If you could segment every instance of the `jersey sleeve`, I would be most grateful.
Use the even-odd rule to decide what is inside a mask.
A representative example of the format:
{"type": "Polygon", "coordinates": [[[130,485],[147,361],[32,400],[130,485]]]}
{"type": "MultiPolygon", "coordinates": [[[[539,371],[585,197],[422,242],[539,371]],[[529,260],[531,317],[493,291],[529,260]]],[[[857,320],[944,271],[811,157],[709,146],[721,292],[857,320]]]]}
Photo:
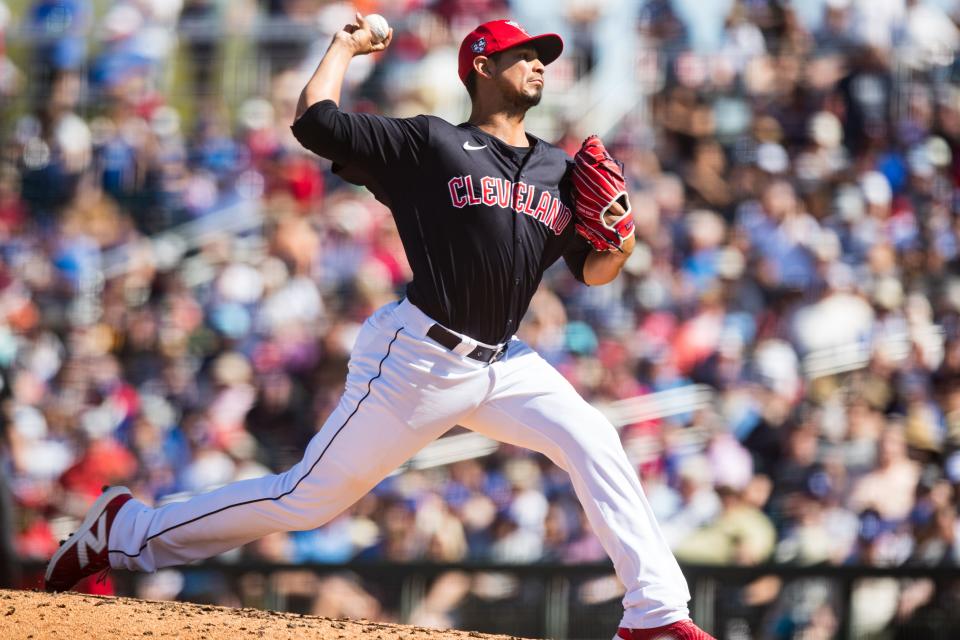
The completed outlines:
{"type": "Polygon", "coordinates": [[[577,232],[572,233],[567,247],[562,255],[565,263],[576,279],[582,283],[585,283],[584,276],[584,267],[587,257],[592,251],[591,245],[583,238],[577,232]]]}
{"type": "MultiPolygon", "coordinates": [[[[591,245],[576,232],[572,231],[563,254],[564,261],[571,272],[578,281],[585,284],[583,271],[587,257],[592,251],[591,245]]],[[[564,153],[566,169],[564,175],[559,184],[560,195],[566,202],[572,205],[573,201],[571,173],[574,165],[574,160],[564,153]]]]}
{"type": "Polygon", "coordinates": [[[402,119],[362,113],[343,112],[333,100],[324,100],[314,104],[291,125],[294,136],[305,148],[334,162],[334,171],[350,181],[371,186],[370,181],[376,182],[378,186],[385,187],[394,182],[401,184],[410,178],[407,172],[414,171],[420,165],[421,155],[426,146],[429,134],[429,122],[425,115],[402,119]]]}

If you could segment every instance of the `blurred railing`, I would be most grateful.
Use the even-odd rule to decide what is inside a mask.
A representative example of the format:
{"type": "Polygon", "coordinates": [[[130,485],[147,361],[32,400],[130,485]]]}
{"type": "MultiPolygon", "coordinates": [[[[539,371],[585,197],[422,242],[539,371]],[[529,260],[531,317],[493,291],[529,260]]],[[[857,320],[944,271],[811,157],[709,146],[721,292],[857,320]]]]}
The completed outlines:
{"type": "MultiPolygon", "coordinates": [[[[617,429],[632,424],[695,412],[712,406],[715,391],[707,385],[698,384],[685,386],[596,406],[617,429]]],[[[409,468],[421,469],[448,464],[456,461],[485,456],[495,452],[500,446],[498,442],[476,433],[466,433],[444,437],[429,444],[396,472],[401,472],[409,468]]],[[[697,429],[688,429],[683,432],[684,439],[692,444],[705,442],[707,436],[697,429]]]]}
{"type": "Polygon", "coordinates": [[[943,327],[936,325],[930,325],[920,329],[906,330],[887,335],[875,343],[863,341],[842,344],[810,352],[804,357],[802,365],[804,374],[811,379],[845,373],[866,368],[875,354],[880,350],[888,362],[899,364],[906,360],[917,344],[921,344],[942,354],[945,333],[943,327]]]}
{"type": "MultiPolygon", "coordinates": [[[[310,600],[324,585],[323,579],[346,580],[394,605],[386,608],[401,621],[418,623],[417,612],[431,588],[440,577],[457,576],[466,587],[462,600],[450,613],[457,629],[559,640],[610,640],[621,617],[623,590],[608,563],[567,565],[552,563],[522,565],[467,563],[442,564],[406,563],[287,564],[243,561],[238,563],[210,562],[175,568],[183,578],[180,599],[205,603],[223,602],[224,586],[233,591],[241,605],[311,614],[310,600]]],[[[941,640],[960,637],[960,610],[948,608],[886,624],[880,636],[859,631],[853,613],[855,591],[872,581],[891,580],[903,585],[926,580],[933,584],[932,603],[960,599],[960,569],[952,567],[799,566],[787,565],[737,566],[684,565],[683,569],[692,594],[691,613],[700,626],[721,640],[798,636],[774,634],[773,629],[792,609],[810,607],[811,592],[828,595],[821,598],[834,617],[837,631],[831,636],[845,640],[887,637],[941,640]],[[769,587],[766,602],[745,594],[762,581],[769,587]]],[[[146,584],[160,576],[117,571],[113,575],[118,595],[143,595],[146,584]]],[[[42,575],[43,565],[34,563],[25,567],[25,576],[42,575]]],[[[859,613],[862,622],[864,612],[861,601],[859,613]]],[[[871,609],[880,617],[881,607],[871,609]]]]}
{"type": "Polygon", "coordinates": [[[149,252],[141,252],[141,242],[126,243],[107,250],[102,254],[100,267],[103,277],[109,279],[124,275],[137,266],[139,260],[148,259],[154,262],[156,267],[162,270],[170,269],[181,263],[189,252],[198,248],[211,239],[229,236],[241,238],[252,232],[261,230],[263,223],[263,214],[259,201],[249,200],[238,200],[191,221],[144,239],[142,243],[149,244],[149,252]]]}

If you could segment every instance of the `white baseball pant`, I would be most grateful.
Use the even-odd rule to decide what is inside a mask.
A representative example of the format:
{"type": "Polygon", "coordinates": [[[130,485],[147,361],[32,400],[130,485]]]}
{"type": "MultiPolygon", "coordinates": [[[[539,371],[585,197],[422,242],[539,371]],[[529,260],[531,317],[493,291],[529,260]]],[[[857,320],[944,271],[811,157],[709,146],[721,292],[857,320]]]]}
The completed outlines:
{"type": "MultiPolygon", "coordinates": [[[[425,336],[434,321],[407,300],[383,306],[364,323],[352,352],[344,395],[320,431],[313,437],[301,461],[284,473],[233,483],[203,495],[154,509],[132,499],[118,512],[109,535],[111,566],[146,572],[211,557],[274,532],[313,529],[333,519],[424,446],[457,423],[499,441],[539,451],[571,475],[572,484],[590,522],[626,588],[622,627],[651,628],[688,618],[689,590],[679,567],[659,529],[636,474],[627,459],[615,428],[580,396],[560,374],[522,341],[513,337],[503,357],[489,366],[449,350],[425,336]]],[[[456,350],[467,354],[479,343],[463,336],[464,344],[456,350]]]]}

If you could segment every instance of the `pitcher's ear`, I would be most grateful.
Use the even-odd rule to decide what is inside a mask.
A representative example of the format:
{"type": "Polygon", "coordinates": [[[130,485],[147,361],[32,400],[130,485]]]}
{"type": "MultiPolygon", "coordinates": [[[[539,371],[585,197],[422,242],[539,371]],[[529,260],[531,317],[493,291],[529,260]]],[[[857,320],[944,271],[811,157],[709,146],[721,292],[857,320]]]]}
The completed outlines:
{"type": "Polygon", "coordinates": [[[476,56],[473,61],[473,69],[478,75],[487,78],[492,78],[491,62],[492,62],[490,58],[486,56],[476,56]]]}

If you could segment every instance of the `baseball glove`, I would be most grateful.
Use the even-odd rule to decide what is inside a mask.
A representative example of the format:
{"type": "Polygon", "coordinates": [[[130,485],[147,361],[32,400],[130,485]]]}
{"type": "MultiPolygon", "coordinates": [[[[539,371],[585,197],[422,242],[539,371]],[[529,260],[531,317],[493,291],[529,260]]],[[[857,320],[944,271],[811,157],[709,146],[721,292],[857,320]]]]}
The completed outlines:
{"type": "Polygon", "coordinates": [[[633,233],[634,227],[622,166],[610,156],[597,136],[593,135],[585,140],[574,158],[575,162],[572,173],[573,195],[576,213],[575,224],[576,230],[598,251],[616,250],[621,251],[624,241],[633,233]],[[604,216],[616,201],[625,211],[620,217],[608,221],[604,216]]]}

